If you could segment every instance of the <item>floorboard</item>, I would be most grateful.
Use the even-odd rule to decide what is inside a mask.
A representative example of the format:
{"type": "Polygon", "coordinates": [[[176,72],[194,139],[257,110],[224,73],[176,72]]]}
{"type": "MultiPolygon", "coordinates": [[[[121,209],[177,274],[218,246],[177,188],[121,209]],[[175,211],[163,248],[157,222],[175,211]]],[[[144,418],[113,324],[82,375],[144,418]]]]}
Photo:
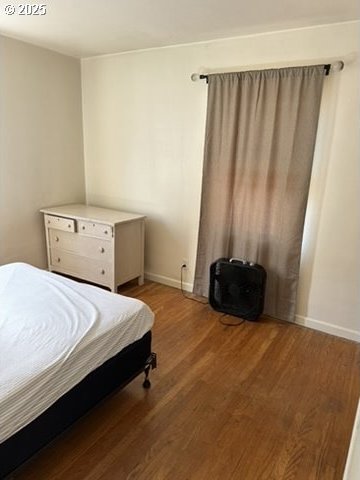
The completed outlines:
{"type": "Polygon", "coordinates": [[[125,389],[110,397],[17,471],[12,477],[21,480],[126,480],[204,480],[341,480],[345,464],[360,388],[360,344],[301,327],[267,318],[231,327],[219,323],[225,318],[206,305],[184,298],[179,290],[150,282],[142,286],[128,285],[121,290],[123,294],[140,298],[152,308],[156,315],[156,323],[153,332],[153,349],[158,355],[158,369],[151,374],[152,386],[149,391],[141,388],[142,378],[137,379],[125,389]]]}

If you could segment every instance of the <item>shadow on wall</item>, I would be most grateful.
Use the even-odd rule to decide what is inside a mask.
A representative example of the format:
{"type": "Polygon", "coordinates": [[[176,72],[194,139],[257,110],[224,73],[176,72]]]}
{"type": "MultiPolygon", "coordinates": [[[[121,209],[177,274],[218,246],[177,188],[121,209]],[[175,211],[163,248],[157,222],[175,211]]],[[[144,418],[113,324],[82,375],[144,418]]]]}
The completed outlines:
{"type": "Polygon", "coordinates": [[[24,262],[43,269],[47,268],[46,250],[45,235],[42,215],[37,210],[34,214],[23,217],[11,218],[11,222],[3,223],[1,228],[0,249],[0,264],[4,264],[16,262],[24,262]]]}

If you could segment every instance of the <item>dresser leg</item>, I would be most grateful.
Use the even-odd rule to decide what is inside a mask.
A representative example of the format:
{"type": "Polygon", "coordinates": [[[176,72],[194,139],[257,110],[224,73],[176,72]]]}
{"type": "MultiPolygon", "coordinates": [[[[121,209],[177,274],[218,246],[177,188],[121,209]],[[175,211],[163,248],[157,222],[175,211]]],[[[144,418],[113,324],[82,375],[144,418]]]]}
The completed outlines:
{"type": "Polygon", "coordinates": [[[144,285],[144,275],[142,275],[138,277],[138,285],[140,286],[144,285]]]}

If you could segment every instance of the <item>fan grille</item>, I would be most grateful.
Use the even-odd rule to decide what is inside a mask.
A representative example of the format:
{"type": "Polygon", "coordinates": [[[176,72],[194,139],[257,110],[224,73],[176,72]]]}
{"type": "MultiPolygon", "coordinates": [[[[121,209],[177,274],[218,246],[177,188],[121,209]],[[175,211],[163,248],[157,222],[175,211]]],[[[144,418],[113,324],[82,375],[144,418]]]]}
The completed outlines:
{"type": "Polygon", "coordinates": [[[260,265],[256,265],[245,264],[241,262],[229,262],[228,259],[219,259],[210,267],[210,287],[209,300],[214,309],[228,313],[248,319],[255,319],[262,313],[263,309],[266,275],[265,270],[260,265]]]}

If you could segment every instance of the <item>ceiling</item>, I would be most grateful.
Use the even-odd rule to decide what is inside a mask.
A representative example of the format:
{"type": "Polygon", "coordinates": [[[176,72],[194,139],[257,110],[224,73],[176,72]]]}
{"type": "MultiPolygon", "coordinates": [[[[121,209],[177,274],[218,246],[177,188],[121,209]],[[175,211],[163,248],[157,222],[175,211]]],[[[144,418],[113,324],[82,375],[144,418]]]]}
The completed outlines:
{"type": "Polygon", "coordinates": [[[19,15],[20,0],[0,0],[0,33],[77,57],[83,57],[141,49],[217,39],[253,33],[339,22],[359,19],[359,9],[358,0],[190,0],[26,0],[26,4],[44,2],[46,9],[46,15],[19,15]],[[17,11],[12,15],[6,15],[4,8],[9,4],[15,6],[17,11]]]}

